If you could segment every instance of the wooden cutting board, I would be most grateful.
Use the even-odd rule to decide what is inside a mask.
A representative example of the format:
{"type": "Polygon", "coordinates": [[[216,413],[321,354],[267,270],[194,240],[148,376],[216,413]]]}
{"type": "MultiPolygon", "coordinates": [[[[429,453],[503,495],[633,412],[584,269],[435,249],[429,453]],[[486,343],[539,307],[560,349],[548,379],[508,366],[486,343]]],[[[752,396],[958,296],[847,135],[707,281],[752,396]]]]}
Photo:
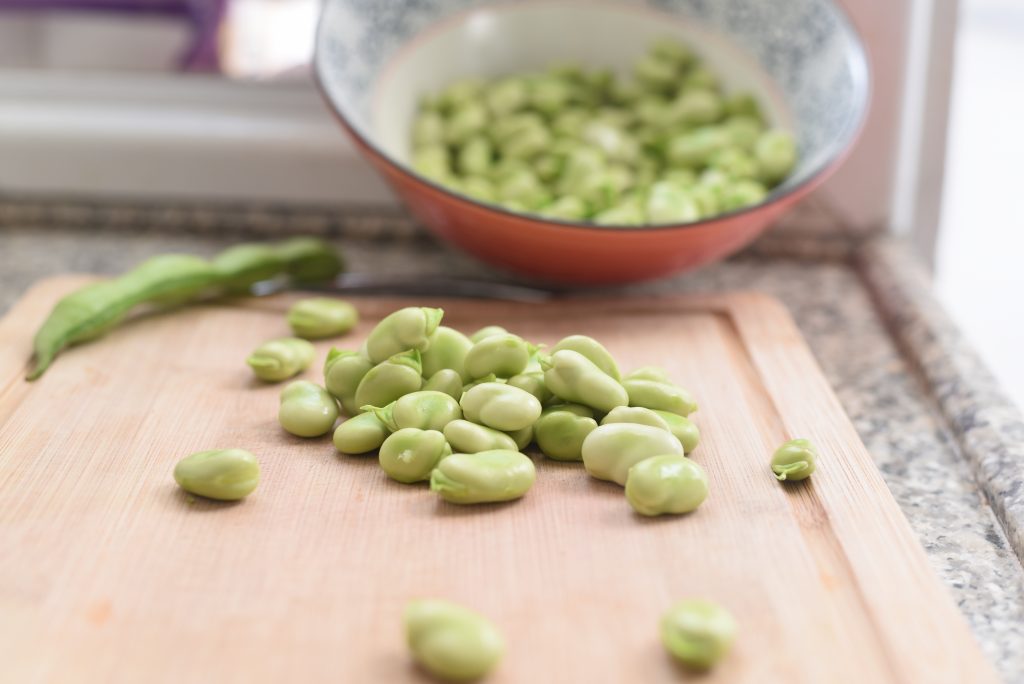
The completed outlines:
{"type": "MultiPolygon", "coordinates": [[[[285,435],[276,422],[279,386],[255,383],[242,360],[260,341],[287,333],[283,315],[294,295],[203,307],[133,321],[100,342],[70,350],[35,385],[23,382],[31,335],[57,298],[85,280],[70,276],[39,283],[0,325],[0,682],[426,682],[407,657],[399,624],[402,607],[411,597],[444,597],[470,605],[494,619],[508,639],[508,653],[492,682],[677,682],[692,677],[668,659],[658,641],[658,617],[677,599],[692,596],[715,598],[735,613],[741,630],[733,651],[707,682],[981,682],[995,679],[945,588],[930,571],[921,548],[787,313],[773,299],[750,293],[643,300],[599,299],[532,304],[451,300],[354,299],[364,319],[356,333],[332,343],[355,349],[379,317],[411,302],[444,306],[446,324],[469,331],[493,322],[548,345],[570,332],[593,335],[605,343],[625,368],[660,363],[699,398],[702,443],[692,457],[708,470],[712,493],[691,516],[644,519],[632,513],[619,486],[588,478],[581,465],[537,459],[538,482],[523,501],[465,508],[441,502],[425,488],[388,481],[372,457],[338,456],[328,438],[304,440],[285,435]],[[196,450],[236,446],[250,449],[260,458],[263,480],[254,495],[237,505],[189,500],[170,477],[176,460],[196,450]],[[818,472],[804,485],[784,486],[773,479],[766,462],[777,444],[795,436],[810,438],[822,452],[818,472]]],[[[317,343],[321,360],[331,343],[317,343]]],[[[317,367],[304,377],[321,380],[317,367]]]]}

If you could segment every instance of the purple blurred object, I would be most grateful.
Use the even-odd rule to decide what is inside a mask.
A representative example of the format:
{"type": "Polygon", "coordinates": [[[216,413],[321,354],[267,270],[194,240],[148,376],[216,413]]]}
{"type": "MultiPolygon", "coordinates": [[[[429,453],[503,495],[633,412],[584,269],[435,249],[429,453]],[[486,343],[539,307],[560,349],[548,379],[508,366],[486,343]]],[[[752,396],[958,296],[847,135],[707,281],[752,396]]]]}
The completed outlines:
{"type": "Polygon", "coordinates": [[[191,45],[181,59],[182,68],[194,71],[219,71],[218,31],[226,12],[228,0],[0,0],[0,10],[39,11],[63,11],[106,12],[122,14],[139,14],[184,17],[191,23],[193,38],[191,45]]]}

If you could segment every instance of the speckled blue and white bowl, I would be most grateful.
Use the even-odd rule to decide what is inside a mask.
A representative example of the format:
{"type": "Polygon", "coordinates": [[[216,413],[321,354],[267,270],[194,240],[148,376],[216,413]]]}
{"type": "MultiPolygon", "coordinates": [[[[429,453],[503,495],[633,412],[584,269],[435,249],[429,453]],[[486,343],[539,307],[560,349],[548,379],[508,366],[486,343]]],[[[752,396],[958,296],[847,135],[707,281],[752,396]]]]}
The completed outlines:
{"type": "Polygon", "coordinates": [[[829,0],[372,0],[325,0],[318,33],[315,71],[325,97],[365,155],[380,170],[419,219],[436,234],[497,265],[549,279],[581,283],[620,282],[655,277],[719,259],[745,245],[837,166],[858,135],[869,101],[869,78],[863,46],[844,13],[829,0]],[[741,89],[757,92],[774,124],[793,130],[799,142],[800,160],[794,172],[759,205],[692,223],[629,229],[549,220],[517,214],[458,195],[416,174],[409,165],[411,124],[419,98],[465,76],[491,76],[537,69],[559,61],[616,69],[623,74],[654,38],[673,34],[689,43],[721,77],[726,90],[741,89]]]}

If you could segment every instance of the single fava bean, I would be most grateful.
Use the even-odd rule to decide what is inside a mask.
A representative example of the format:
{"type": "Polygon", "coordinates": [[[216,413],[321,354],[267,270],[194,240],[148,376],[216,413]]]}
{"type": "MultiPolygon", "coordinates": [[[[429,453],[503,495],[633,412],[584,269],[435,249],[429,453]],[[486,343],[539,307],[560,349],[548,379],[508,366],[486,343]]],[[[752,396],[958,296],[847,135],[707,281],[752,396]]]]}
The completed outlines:
{"type": "Polygon", "coordinates": [[[494,450],[505,450],[512,451],[517,450],[518,446],[515,440],[507,434],[498,430],[460,419],[452,421],[445,426],[443,432],[446,439],[454,451],[460,453],[476,453],[494,450]]]}
{"type": "Polygon", "coordinates": [[[694,669],[705,670],[715,665],[727,654],[735,638],[737,627],[735,620],[729,612],[716,603],[701,599],[688,599],[675,604],[662,617],[660,626],[661,638],[664,646],[679,662],[694,669]]]}
{"type": "Polygon", "coordinates": [[[552,349],[552,354],[565,349],[573,350],[581,354],[589,360],[603,372],[616,380],[620,380],[620,372],[614,358],[607,349],[593,338],[582,335],[571,335],[560,340],[552,349]]]}
{"type": "Polygon", "coordinates": [[[645,366],[636,369],[625,376],[624,380],[648,380],[665,384],[673,384],[666,370],[657,366],[645,366]]]}
{"type": "Polygon", "coordinates": [[[530,372],[524,372],[513,376],[508,379],[506,384],[522,389],[528,392],[538,399],[542,405],[550,401],[553,396],[547,388],[544,379],[543,371],[534,371],[530,372]]]}
{"type": "Polygon", "coordinates": [[[522,497],[535,482],[535,467],[531,459],[518,451],[508,450],[490,450],[471,454],[454,454],[441,460],[431,474],[430,481],[431,490],[436,492],[445,500],[452,503],[467,504],[510,501],[522,497]]]}
{"type": "Polygon", "coordinates": [[[516,431],[512,431],[507,433],[514,441],[518,450],[523,451],[533,442],[534,436],[534,429],[532,424],[516,431]]]}
{"type": "Polygon", "coordinates": [[[631,423],[615,423],[596,427],[583,441],[581,452],[585,468],[590,475],[598,479],[612,481],[625,486],[629,469],[638,462],[653,456],[672,454],[684,456],[683,448],[678,439],[667,430],[650,426],[631,423]]]}
{"type": "Polygon", "coordinates": [[[409,484],[430,479],[431,473],[440,461],[452,453],[451,449],[442,433],[435,430],[423,430],[415,428],[403,428],[393,433],[385,439],[379,449],[379,463],[387,475],[398,482],[409,484]]]}
{"type": "Polygon", "coordinates": [[[314,383],[307,381],[295,381],[285,387],[280,396],[279,421],[283,428],[291,434],[301,437],[317,437],[325,434],[331,430],[339,414],[337,402],[325,389],[314,383]]]}
{"type": "Polygon", "coordinates": [[[706,499],[708,492],[707,474],[699,464],[681,455],[662,455],[648,458],[635,464],[629,469],[625,486],[625,497],[636,512],[646,516],[655,516],[665,514],[681,514],[693,511],[706,499]]]}
{"type": "Polygon", "coordinates": [[[421,389],[422,383],[420,353],[415,350],[399,353],[370,369],[360,381],[354,398],[356,406],[385,406],[403,396],[421,389]]]}
{"type": "Polygon", "coordinates": [[[688,454],[695,450],[699,443],[700,439],[700,433],[696,424],[688,418],[671,412],[666,411],[654,410],[654,413],[661,417],[665,421],[673,435],[680,441],[684,448],[684,452],[688,454]]]}
{"type": "Polygon", "coordinates": [[[315,349],[308,341],[298,338],[283,338],[266,342],[255,349],[246,360],[256,376],[262,380],[269,382],[279,382],[295,376],[310,366],[315,357],[315,349]]]}
{"type": "Polygon", "coordinates": [[[495,325],[490,326],[486,326],[478,330],[469,336],[470,341],[474,344],[488,337],[496,335],[507,334],[508,332],[505,328],[495,325]]]}
{"type": "Polygon", "coordinates": [[[178,462],[174,470],[174,479],[181,488],[190,493],[212,499],[227,501],[239,500],[252,493],[257,487],[259,480],[259,468],[257,460],[250,452],[240,449],[224,449],[203,451],[191,454],[178,462]]]}
{"type": "Polygon", "coordinates": [[[629,397],[626,390],[618,381],[604,372],[587,357],[571,349],[564,349],[555,352],[548,358],[542,361],[542,365],[545,369],[544,379],[548,389],[556,396],[567,402],[585,405],[602,412],[607,412],[618,406],[629,405],[629,397]]]}
{"type": "Polygon", "coordinates": [[[323,297],[299,300],[288,311],[287,320],[296,336],[308,339],[319,339],[341,335],[350,331],[358,323],[358,311],[349,303],[341,300],[323,297]]]}
{"type": "Polygon", "coordinates": [[[429,348],[430,339],[437,329],[443,316],[443,310],[438,308],[414,307],[407,307],[391,313],[379,322],[367,337],[366,344],[366,355],[376,364],[381,363],[397,354],[411,350],[422,352],[429,348]]]}
{"type": "Polygon", "coordinates": [[[389,429],[371,412],[366,412],[352,417],[339,424],[333,435],[333,443],[338,452],[348,454],[362,454],[379,449],[390,433],[389,429]]]}
{"type": "Polygon", "coordinates": [[[490,375],[507,378],[521,373],[526,369],[535,348],[520,337],[509,333],[489,336],[474,344],[465,357],[465,371],[470,378],[475,379],[490,375]]]}
{"type": "Polygon", "coordinates": [[[462,418],[462,412],[459,404],[454,398],[442,392],[421,390],[404,395],[384,408],[366,406],[360,407],[366,411],[373,412],[384,425],[393,432],[405,428],[417,428],[421,430],[441,431],[448,423],[462,418]]]}
{"type": "Polygon", "coordinates": [[[465,382],[472,378],[465,373],[465,363],[466,355],[473,346],[473,342],[460,332],[446,326],[439,326],[430,337],[429,346],[421,353],[424,378],[430,378],[442,369],[450,369],[456,371],[465,382]]]}
{"type": "Polygon", "coordinates": [[[356,392],[360,382],[374,365],[363,353],[351,351],[343,351],[332,347],[327,356],[324,367],[325,388],[333,395],[339,399],[343,409],[348,415],[353,416],[360,412],[355,399],[356,392]]]}
{"type": "Polygon", "coordinates": [[[423,385],[423,391],[439,391],[449,395],[457,401],[461,398],[463,391],[463,380],[459,373],[452,369],[448,368],[442,368],[428,378],[423,385]]]}
{"type": "Polygon", "coordinates": [[[534,425],[534,437],[543,454],[548,458],[561,461],[582,461],[582,444],[586,437],[598,427],[591,409],[582,405],[562,404],[545,409],[541,416],[534,425]]]}
{"type": "Polygon", "coordinates": [[[771,462],[771,468],[777,479],[781,481],[799,481],[808,478],[814,471],[816,467],[817,450],[807,439],[794,439],[785,443],[774,452],[771,462]]]}
{"type": "Polygon", "coordinates": [[[659,428],[671,432],[669,425],[663,417],[652,410],[640,407],[616,407],[605,416],[601,421],[602,425],[618,423],[629,423],[646,425],[659,428]]]}
{"type": "Polygon", "coordinates": [[[633,379],[622,380],[622,386],[628,394],[628,404],[631,406],[672,412],[685,417],[697,410],[697,404],[690,393],[684,389],[677,386],[651,380],[633,379]]]}
{"type": "Polygon", "coordinates": [[[442,680],[454,682],[465,682],[482,678],[494,669],[503,657],[505,649],[504,640],[495,626],[483,616],[462,606],[446,601],[434,599],[422,599],[409,602],[405,609],[404,622],[406,643],[416,662],[431,675],[442,680]]]}
{"type": "Polygon", "coordinates": [[[511,432],[522,429],[534,423],[542,412],[541,404],[533,395],[519,388],[496,382],[488,382],[473,387],[466,391],[460,402],[464,416],[468,420],[502,431],[511,432]]]}

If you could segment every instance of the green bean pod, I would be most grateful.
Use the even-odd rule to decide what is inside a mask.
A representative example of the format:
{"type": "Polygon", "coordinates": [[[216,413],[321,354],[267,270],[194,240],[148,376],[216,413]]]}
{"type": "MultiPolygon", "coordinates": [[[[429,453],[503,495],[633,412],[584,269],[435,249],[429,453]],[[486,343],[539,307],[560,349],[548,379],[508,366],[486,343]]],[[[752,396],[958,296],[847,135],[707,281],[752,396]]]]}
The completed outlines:
{"type": "Polygon", "coordinates": [[[270,280],[287,271],[287,263],[280,250],[273,245],[267,244],[248,243],[234,246],[219,253],[211,262],[217,272],[220,283],[228,293],[248,292],[255,283],[270,280]]]}

